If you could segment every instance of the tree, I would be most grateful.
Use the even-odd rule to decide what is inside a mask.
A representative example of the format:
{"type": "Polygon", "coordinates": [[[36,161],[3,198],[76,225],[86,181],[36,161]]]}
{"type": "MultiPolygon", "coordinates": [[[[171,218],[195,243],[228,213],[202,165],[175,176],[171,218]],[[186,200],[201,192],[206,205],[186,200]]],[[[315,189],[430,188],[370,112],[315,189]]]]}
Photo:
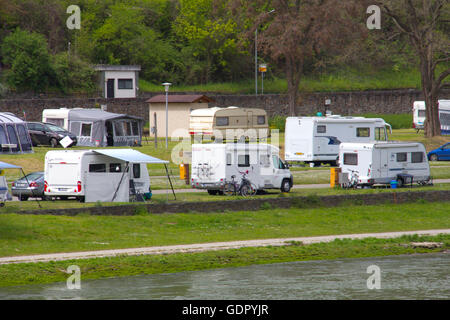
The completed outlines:
{"type": "Polygon", "coordinates": [[[441,134],[438,108],[438,96],[440,91],[444,84],[444,80],[450,75],[449,60],[450,62],[450,43],[449,36],[450,32],[448,23],[450,15],[450,5],[448,0],[429,0],[425,1],[413,0],[387,0],[379,2],[384,11],[394,22],[402,34],[406,35],[410,43],[418,57],[420,62],[421,83],[426,106],[425,137],[431,137],[436,136],[441,134]],[[444,63],[444,70],[438,74],[438,66],[444,63]]]}
{"type": "Polygon", "coordinates": [[[10,67],[6,77],[9,84],[18,89],[39,91],[46,88],[54,82],[54,73],[51,64],[50,55],[47,48],[47,43],[45,37],[37,33],[31,33],[18,29],[4,39],[3,43],[0,48],[3,64],[10,67]]]}
{"type": "Polygon", "coordinates": [[[242,0],[234,0],[233,2],[234,15],[239,18],[241,25],[246,25],[248,30],[245,37],[248,41],[252,39],[257,28],[259,32],[257,46],[274,61],[284,66],[288,87],[289,110],[291,115],[295,115],[295,108],[299,94],[299,84],[305,68],[305,64],[314,59],[320,59],[338,49],[342,49],[362,29],[356,18],[358,5],[356,1],[326,0],[257,0],[250,2],[242,0]],[[273,13],[269,13],[272,9],[273,13]]]}

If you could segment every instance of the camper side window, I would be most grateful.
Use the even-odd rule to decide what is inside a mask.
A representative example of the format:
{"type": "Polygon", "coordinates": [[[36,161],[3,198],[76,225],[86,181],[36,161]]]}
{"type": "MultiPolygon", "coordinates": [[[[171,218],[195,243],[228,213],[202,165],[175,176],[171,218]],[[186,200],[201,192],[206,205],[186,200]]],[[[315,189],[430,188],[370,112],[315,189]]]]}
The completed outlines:
{"type": "Polygon", "coordinates": [[[134,179],[138,179],[141,177],[140,168],[141,170],[140,165],[140,164],[133,164],[133,177],[134,179]]]}
{"type": "Polygon", "coordinates": [[[317,128],[317,133],[326,133],[326,125],[318,125],[317,128]]]}
{"type": "Polygon", "coordinates": [[[344,165],[358,165],[358,155],[355,153],[344,153],[344,165]]]}
{"type": "Polygon", "coordinates": [[[119,163],[110,163],[109,166],[110,170],[109,171],[114,173],[118,173],[122,172],[121,168],[121,164],[119,163]]]}
{"type": "Polygon", "coordinates": [[[104,172],[106,172],[106,164],[89,164],[89,172],[99,173],[104,172]]]}
{"type": "Polygon", "coordinates": [[[229,117],[217,117],[216,120],[216,125],[219,126],[228,126],[229,124],[229,117]]]}
{"type": "Polygon", "coordinates": [[[407,153],[398,153],[397,152],[396,157],[397,162],[406,162],[407,160],[407,153]]]}
{"type": "Polygon", "coordinates": [[[238,167],[249,167],[250,165],[250,156],[248,155],[238,155],[238,167]]]}
{"type": "Polygon", "coordinates": [[[226,155],[226,162],[227,166],[230,166],[232,163],[232,154],[227,153],[229,154],[226,155]]]}
{"type": "Polygon", "coordinates": [[[81,128],[81,136],[88,137],[92,136],[91,135],[91,132],[92,124],[88,123],[82,123],[81,128]]]}
{"type": "Polygon", "coordinates": [[[423,162],[423,153],[421,152],[412,152],[411,155],[411,162],[414,163],[419,163],[423,162]]]}
{"type": "Polygon", "coordinates": [[[370,128],[357,128],[357,137],[370,137],[370,128]]]}

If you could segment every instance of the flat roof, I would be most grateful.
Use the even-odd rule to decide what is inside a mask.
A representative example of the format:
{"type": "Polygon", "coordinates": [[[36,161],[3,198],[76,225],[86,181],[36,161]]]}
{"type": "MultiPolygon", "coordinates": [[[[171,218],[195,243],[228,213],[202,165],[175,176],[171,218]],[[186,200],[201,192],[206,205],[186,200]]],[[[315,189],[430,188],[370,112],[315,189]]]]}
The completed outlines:
{"type": "Polygon", "coordinates": [[[97,65],[93,68],[97,71],[141,71],[141,66],[137,65],[97,65]]]}
{"type": "MultiPolygon", "coordinates": [[[[205,103],[214,102],[214,99],[211,98],[204,95],[186,95],[180,94],[178,95],[168,95],[168,103],[205,103]]],[[[166,101],[166,95],[158,95],[153,97],[146,101],[146,102],[151,103],[165,103],[166,101]]]]}

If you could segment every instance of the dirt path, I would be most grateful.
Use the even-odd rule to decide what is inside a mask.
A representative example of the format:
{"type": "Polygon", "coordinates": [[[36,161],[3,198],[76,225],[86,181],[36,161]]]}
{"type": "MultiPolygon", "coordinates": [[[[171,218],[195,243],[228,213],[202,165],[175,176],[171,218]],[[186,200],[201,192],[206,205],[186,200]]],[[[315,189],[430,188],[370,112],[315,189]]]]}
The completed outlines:
{"type": "Polygon", "coordinates": [[[0,258],[0,264],[26,263],[56,261],[96,258],[111,257],[122,255],[136,256],[139,255],[150,255],[199,252],[216,250],[233,249],[248,247],[277,246],[287,245],[293,241],[305,244],[310,244],[322,242],[330,242],[339,239],[390,238],[400,237],[404,235],[427,235],[450,234],[450,229],[442,229],[440,230],[431,230],[411,231],[397,232],[375,233],[336,235],[312,237],[285,238],[236,241],[210,243],[179,245],[161,246],[138,248],[120,249],[93,251],[65,253],[47,254],[10,257],[6,257],[0,258]]]}

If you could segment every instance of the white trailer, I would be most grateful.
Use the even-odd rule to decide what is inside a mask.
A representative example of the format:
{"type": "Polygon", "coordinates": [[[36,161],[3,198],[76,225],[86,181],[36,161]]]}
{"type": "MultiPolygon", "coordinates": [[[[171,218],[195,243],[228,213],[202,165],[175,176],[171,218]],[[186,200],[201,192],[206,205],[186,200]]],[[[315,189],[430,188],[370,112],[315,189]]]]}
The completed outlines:
{"type": "Polygon", "coordinates": [[[99,149],[97,150],[73,150],[51,151],[47,152],[45,159],[44,192],[46,196],[56,198],[76,197],[79,201],[92,202],[129,202],[131,193],[144,195],[150,192],[150,181],[146,163],[169,163],[166,161],[154,158],[131,149],[99,149]]]}
{"type": "MultiPolygon", "coordinates": [[[[438,100],[439,116],[440,121],[441,125],[441,133],[444,135],[450,135],[450,100],[438,100]]],[[[424,128],[426,116],[426,110],[425,101],[415,101],[413,105],[413,126],[417,131],[425,129],[424,128]]]]}
{"type": "Polygon", "coordinates": [[[55,125],[65,129],[65,130],[69,131],[69,111],[74,109],[63,108],[59,108],[61,109],[44,109],[42,115],[42,122],[47,123],[51,123],[55,125]]]}
{"type": "Polygon", "coordinates": [[[192,159],[191,184],[193,188],[202,189],[207,189],[210,194],[223,193],[225,184],[232,181],[232,176],[235,176],[235,180],[240,184],[243,174],[241,173],[246,172],[246,177],[255,185],[257,190],[270,189],[280,189],[284,192],[289,192],[293,184],[293,177],[288,168],[279,157],[279,149],[274,146],[266,144],[259,144],[231,143],[225,144],[212,143],[208,144],[192,144],[192,159]]]}
{"type": "Polygon", "coordinates": [[[430,170],[424,145],[420,143],[416,142],[409,143],[405,142],[373,142],[371,143],[342,143],[340,146],[340,163],[341,173],[350,179],[354,175],[359,185],[390,184],[391,180],[396,180],[399,187],[405,184],[414,183],[424,184],[430,182],[430,170]]]}
{"type": "Polygon", "coordinates": [[[339,152],[339,146],[341,142],[358,142],[381,141],[388,141],[388,136],[386,126],[390,128],[390,125],[380,118],[348,117],[334,115],[325,117],[289,117],[286,119],[285,136],[285,160],[293,162],[297,161],[309,163],[312,166],[323,163],[329,163],[332,165],[337,165],[339,152]]]}

